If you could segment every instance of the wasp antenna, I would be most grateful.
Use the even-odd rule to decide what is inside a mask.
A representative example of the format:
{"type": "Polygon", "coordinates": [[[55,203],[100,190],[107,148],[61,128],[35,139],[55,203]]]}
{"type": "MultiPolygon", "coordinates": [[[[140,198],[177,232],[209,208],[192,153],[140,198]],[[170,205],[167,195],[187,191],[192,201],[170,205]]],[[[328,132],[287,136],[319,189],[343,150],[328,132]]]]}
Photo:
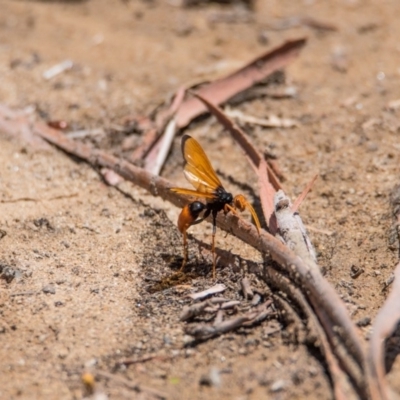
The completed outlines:
{"type": "Polygon", "coordinates": [[[236,196],[235,197],[233,203],[235,207],[241,211],[243,211],[247,208],[250,212],[252,216],[256,226],[258,233],[260,234],[261,227],[257,214],[254,209],[250,202],[246,199],[244,195],[240,194],[236,196]]]}
{"type": "Polygon", "coordinates": [[[261,226],[257,215],[254,209],[251,204],[247,202],[247,207],[249,210],[254,220],[258,233],[259,234],[260,234],[261,226]]]}

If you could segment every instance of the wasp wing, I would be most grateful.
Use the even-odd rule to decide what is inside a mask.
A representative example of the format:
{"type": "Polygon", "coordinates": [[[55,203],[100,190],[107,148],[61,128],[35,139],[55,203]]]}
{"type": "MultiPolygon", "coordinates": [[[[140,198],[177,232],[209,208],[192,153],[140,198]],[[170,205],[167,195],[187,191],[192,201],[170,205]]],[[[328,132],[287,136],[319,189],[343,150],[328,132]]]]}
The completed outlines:
{"type": "Polygon", "coordinates": [[[218,188],[222,188],[222,185],[204,151],[198,142],[193,138],[188,135],[184,135],[182,139],[182,153],[185,161],[184,174],[188,181],[195,187],[198,192],[205,193],[214,194],[218,188]]]}
{"type": "Polygon", "coordinates": [[[199,191],[182,188],[171,188],[170,190],[173,192],[181,194],[198,198],[215,199],[215,195],[212,193],[199,192],[199,191]]]}

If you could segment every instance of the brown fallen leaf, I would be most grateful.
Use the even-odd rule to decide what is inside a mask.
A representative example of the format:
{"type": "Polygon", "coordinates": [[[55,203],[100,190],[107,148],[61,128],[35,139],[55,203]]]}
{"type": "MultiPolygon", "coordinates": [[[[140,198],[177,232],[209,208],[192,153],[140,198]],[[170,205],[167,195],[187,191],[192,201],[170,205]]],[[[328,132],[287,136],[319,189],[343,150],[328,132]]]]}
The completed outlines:
{"type": "MultiPolygon", "coordinates": [[[[308,40],[302,38],[286,42],[282,45],[262,55],[240,69],[227,76],[202,87],[196,93],[218,105],[225,102],[238,93],[245,90],[264,79],[273,72],[283,68],[296,58],[308,40]]],[[[176,115],[177,127],[180,128],[186,127],[194,118],[206,112],[206,107],[198,99],[191,97],[182,103],[176,115]]]]}

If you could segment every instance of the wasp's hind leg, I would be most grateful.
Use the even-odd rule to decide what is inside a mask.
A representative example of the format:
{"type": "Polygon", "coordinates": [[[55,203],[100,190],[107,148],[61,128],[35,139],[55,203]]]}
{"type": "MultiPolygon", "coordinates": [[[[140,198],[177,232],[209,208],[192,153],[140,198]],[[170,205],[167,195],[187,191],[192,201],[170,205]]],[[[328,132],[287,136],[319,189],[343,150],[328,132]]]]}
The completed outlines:
{"type": "Polygon", "coordinates": [[[188,259],[188,249],[187,234],[187,230],[190,226],[201,222],[204,219],[197,220],[200,214],[206,207],[204,204],[198,201],[195,201],[185,206],[182,210],[178,218],[178,227],[179,231],[183,234],[183,259],[181,267],[179,272],[183,272],[183,271],[188,259]]]}
{"type": "Polygon", "coordinates": [[[188,257],[188,247],[187,238],[187,234],[186,229],[183,233],[183,258],[180,270],[178,271],[182,273],[186,265],[188,257]]]}
{"type": "Polygon", "coordinates": [[[217,211],[213,210],[212,214],[213,220],[212,242],[212,247],[213,265],[213,279],[217,278],[216,277],[216,256],[215,245],[216,227],[216,221],[217,211]]]}

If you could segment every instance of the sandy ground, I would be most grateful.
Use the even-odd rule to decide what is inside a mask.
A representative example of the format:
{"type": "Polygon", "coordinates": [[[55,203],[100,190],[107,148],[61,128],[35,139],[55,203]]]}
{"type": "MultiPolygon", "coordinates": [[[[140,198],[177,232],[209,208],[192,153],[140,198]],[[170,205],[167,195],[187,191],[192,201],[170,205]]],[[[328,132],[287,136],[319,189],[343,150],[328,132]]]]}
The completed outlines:
{"type": "MultiPolygon", "coordinates": [[[[294,199],[316,172],[320,177],[300,212],[309,230],[325,275],[346,303],[353,320],[364,322],[361,333],[367,339],[371,330],[367,318],[373,319],[388,293],[382,290],[397,260],[397,244],[392,241],[389,195],[399,181],[400,75],[400,3],[393,1],[255,1],[253,11],[239,3],[224,5],[212,3],[186,8],[173,1],[112,1],[100,0],[53,2],[0,0],[0,103],[19,109],[31,107],[39,119],[68,121],[73,129],[104,129],[93,141],[102,148],[114,151],[125,137],[116,130],[125,116],[145,114],[172,95],[179,86],[211,80],[228,73],[287,39],[308,36],[308,43],[298,59],[286,69],[286,86],[296,87],[296,96],[287,99],[259,98],[234,106],[247,114],[264,118],[272,114],[297,120],[298,126],[293,129],[245,127],[259,148],[275,154],[286,177],[285,187],[294,199]],[[75,67],[46,81],[42,74],[52,66],[69,58],[75,67]],[[337,31],[322,31],[306,25],[304,16],[336,26],[337,31]],[[356,280],[350,276],[357,267],[365,270],[356,280]]],[[[189,293],[212,286],[210,257],[198,244],[210,242],[211,226],[202,223],[191,230],[189,267],[197,273],[187,284],[153,292],[154,282],[173,272],[182,253],[181,237],[175,225],[179,210],[124,181],[117,187],[107,186],[95,170],[53,148],[39,148],[0,134],[0,229],[7,233],[0,241],[0,266],[3,273],[0,283],[0,399],[81,399],[86,395],[80,376],[87,369],[107,372],[143,385],[141,391],[133,390],[115,379],[100,379],[97,387],[112,399],[156,398],[151,389],[161,391],[168,399],[260,399],[332,398],[330,382],[320,358],[310,347],[292,342],[275,318],[251,329],[244,329],[193,346],[178,318],[189,293]],[[121,358],[138,358],[156,354],[154,359],[121,368],[114,367],[121,358]],[[6,280],[9,270],[16,276],[6,280]]],[[[199,139],[229,190],[253,196],[258,184],[243,155],[213,118],[193,124],[185,131],[199,139]]],[[[261,261],[260,254],[220,231],[217,237],[218,248],[232,253],[243,267],[247,260],[261,261]]],[[[238,289],[243,270],[234,265],[219,265],[216,279],[229,287],[223,296],[244,302],[238,289]]],[[[185,185],[178,136],[162,174],[179,185],[185,185]]],[[[394,361],[388,379],[400,394],[399,365],[394,361]]],[[[269,293],[251,273],[252,284],[269,293]]]]}

